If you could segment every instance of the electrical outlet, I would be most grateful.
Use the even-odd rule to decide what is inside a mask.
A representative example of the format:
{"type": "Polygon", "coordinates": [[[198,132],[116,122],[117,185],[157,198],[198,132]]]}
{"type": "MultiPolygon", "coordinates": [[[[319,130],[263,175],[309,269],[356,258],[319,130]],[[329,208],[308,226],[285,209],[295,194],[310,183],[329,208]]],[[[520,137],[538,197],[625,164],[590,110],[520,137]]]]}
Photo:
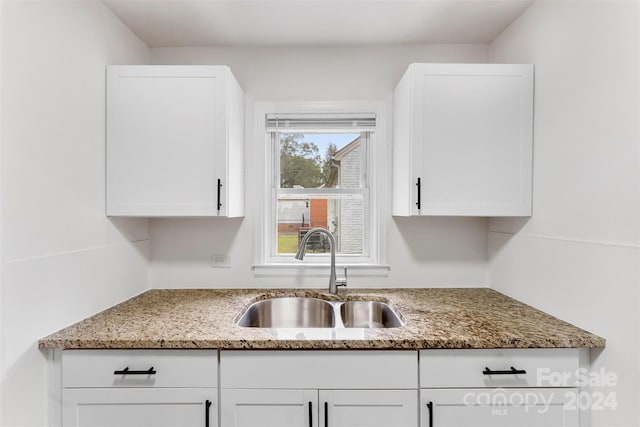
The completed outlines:
{"type": "Polygon", "coordinates": [[[230,267],[230,263],[229,256],[227,255],[219,255],[217,254],[212,256],[212,267],[215,268],[226,268],[230,267]]]}

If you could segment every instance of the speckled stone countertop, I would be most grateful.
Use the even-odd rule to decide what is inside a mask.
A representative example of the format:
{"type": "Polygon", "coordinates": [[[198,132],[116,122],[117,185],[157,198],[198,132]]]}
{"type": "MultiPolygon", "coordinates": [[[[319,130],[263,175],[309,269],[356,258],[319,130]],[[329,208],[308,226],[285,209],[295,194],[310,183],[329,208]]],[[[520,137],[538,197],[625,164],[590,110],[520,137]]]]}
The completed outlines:
{"type": "Polygon", "coordinates": [[[490,289],[485,288],[453,289],[426,288],[422,289],[351,289],[336,296],[320,290],[200,289],[151,290],[39,340],[40,348],[85,349],[194,348],[241,349],[424,349],[447,348],[536,348],[605,347],[604,339],[490,289]],[[302,330],[247,328],[235,324],[246,307],[258,300],[276,296],[307,296],[330,300],[374,300],[386,302],[398,311],[405,323],[404,327],[385,329],[306,329],[302,330]]]}

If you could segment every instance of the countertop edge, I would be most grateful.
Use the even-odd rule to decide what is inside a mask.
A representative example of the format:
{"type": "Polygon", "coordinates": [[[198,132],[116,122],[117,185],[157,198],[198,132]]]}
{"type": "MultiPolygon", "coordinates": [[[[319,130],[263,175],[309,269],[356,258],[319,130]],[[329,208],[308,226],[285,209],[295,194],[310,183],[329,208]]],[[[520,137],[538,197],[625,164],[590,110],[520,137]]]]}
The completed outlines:
{"type": "MultiPolygon", "coordinates": [[[[471,323],[459,338],[444,338],[432,333],[433,337],[429,336],[429,328],[420,329],[420,324],[412,334],[400,334],[396,337],[388,329],[386,335],[353,339],[348,338],[326,339],[298,339],[278,338],[265,334],[253,339],[247,330],[248,339],[229,337],[245,329],[239,329],[224,339],[197,338],[163,339],[145,337],[143,332],[140,337],[126,339],[126,332],[118,335],[120,326],[127,325],[127,315],[140,317],[154,325],[153,318],[162,312],[162,307],[156,307],[157,300],[164,302],[180,297],[187,300],[189,295],[196,295],[207,303],[224,301],[228,312],[238,313],[252,301],[269,296],[314,294],[323,298],[334,299],[336,295],[325,295],[324,290],[280,289],[199,289],[149,290],[90,317],[40,339],[37,346],[41,349],[209,349],[232,350],[386,350],[534,348],[605,348],[607,340],[489,288],[396,288],[392,289],[350,289],[342,298],[354,298],[364,295],[368,298],[388,297],[391,303],[397,303],[405,315],[415,317],[414,324],[429,322],[428,315],[441,316],[445,322],[458,322],[458,316],[471,323]],[[537,331],[529,337],[522,331],[519,335],[506,329],[505,313],[512,309],[512,316],[519,316],[522,311],[536,316],[538,321],[549,322],[564,333],[544,335],[537,331]],[[417,299],[416,294],[427,302],[427,297],[437,296],[451,305],[439,315],[438,300],[427,311],[411,298],[417,299]],[[485,314],[484,323],[479,326],[474,324],[476,312],[485,314]],[[112,335],[109,339],[100,336],[106,327],[112,335]],[[482,303],[483,298],[493,305],[487,308],[482,303]],[[469,304],[469,313],[465,312],[465,304],[469,304]]],[[[226,317],[225,324],[220,323],[220,327],[235,327],[226,317]]]]}

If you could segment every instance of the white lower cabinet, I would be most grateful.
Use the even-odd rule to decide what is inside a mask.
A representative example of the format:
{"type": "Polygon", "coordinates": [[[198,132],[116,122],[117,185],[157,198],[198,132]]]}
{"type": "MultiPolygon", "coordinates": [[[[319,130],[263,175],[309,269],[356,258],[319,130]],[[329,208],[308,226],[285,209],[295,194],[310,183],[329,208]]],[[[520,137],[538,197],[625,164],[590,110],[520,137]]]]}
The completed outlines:
{"type": "Polygon", "coordinates": [[[575,406],[576,399],[579,389],[576,383],[579,366],[579,355],[577,349],[493,349],[489,350],[425,350],[420,352],[420,427],[580,427],[580,413],[575,406]],[[566,378],[567,382],[557,382],[556,378],[566,378]]]}
{"type": "Polygon", "coordinates": [[[218,427],[218,355],[216,350],[69,350],[62,352],[62,426],[70,427],[218,427]]]}
{"type": "Polygon", "coordinates": [[[582,391],[577,374],[587,367],[585,354],[576,349],[524,349],[444,350],[431,349],[418,351],[324,351],[178,350],[71,350],[62,352],[61,375],[61,419],[63,427],[380,427],[575,427],[589,425],[575,406],[582,391]]]}
{"type": "Polygon", "coordinates": [[[228,427],[365,427],[414,427],[418,425],[417,352],[413,351],[258,351],[222,351],[220,373],[221,395],[221,426],[228,427]]]}

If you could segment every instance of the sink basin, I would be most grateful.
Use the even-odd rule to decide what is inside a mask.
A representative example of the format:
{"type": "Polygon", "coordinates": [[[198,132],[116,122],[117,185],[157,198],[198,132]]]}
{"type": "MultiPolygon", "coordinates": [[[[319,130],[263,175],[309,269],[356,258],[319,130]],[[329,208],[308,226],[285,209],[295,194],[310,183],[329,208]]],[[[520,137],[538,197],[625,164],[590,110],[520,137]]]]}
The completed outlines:
{"type": "Polygon", "coordinates": [[[339,301],[327,301],[316,298],[306,297],[277,297],[258,301],[250,305],[238,320],[237,325],[244,327],[267,328],[393,328],[404,326],[398,314],[385,302],[356,300],[343,302],[339,301]]]}
{"type": "Polygon", "coordinates": [[[347,301],[341,305],[340,314],[345,328],[388,328],[401,327],[403,324],[399,317],[396,313],[388,304],[376,301],[347,301]]]}
{"type": "Polygon", "coordinates": [[[273,298],[256,302],[251,305],[241,317],[237,324],[244,327],[275,328],[333,328],[335,324],[334,308],[332,304],[326,301],[314,298],[296,297],[284,297],[282,298],[273,298]]]}

